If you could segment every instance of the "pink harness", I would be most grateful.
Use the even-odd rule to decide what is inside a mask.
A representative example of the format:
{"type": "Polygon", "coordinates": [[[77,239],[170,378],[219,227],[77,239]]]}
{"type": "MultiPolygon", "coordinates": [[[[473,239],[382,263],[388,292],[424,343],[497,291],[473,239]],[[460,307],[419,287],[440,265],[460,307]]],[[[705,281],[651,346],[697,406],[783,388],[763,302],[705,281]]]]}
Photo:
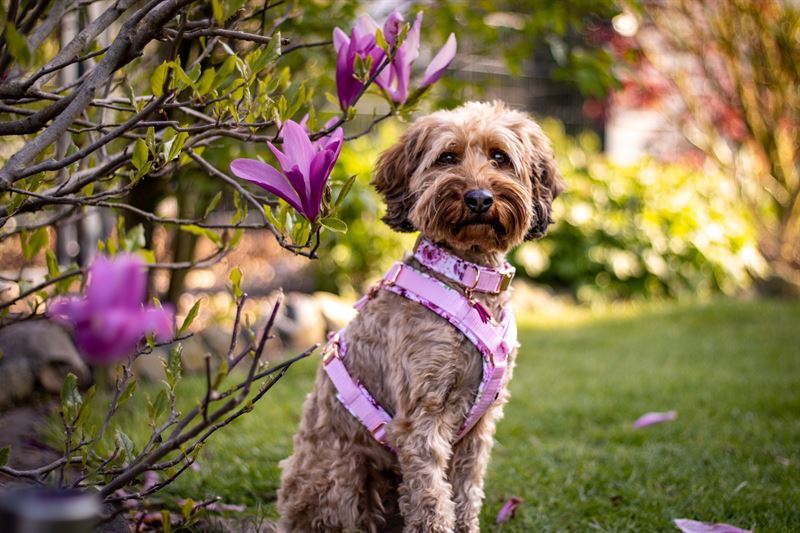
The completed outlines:
{"type": "MultiPolygon", "coordinates": [[[[395,263],[380,283],[371,289],[369,293],[354,305],[359,311],[380,289],[387,290],[421,304],[449,322],[466,336],[478,349],[483,357],[483,375],[475,400],[457,437],[462,438],[478,421],[498,397],[505,373],[508,355],[517,345],[516,324],[510,306],[505,307],[499,322],[495,320],[481,303],[471,297],[473,291],[497,293],[507,289],[514,274],[514,268],[506,263],[499,269],[490,269],[457,258],[429,241],[421,239],[415,251],[414,258],[427,267],[464,286],[466,296],[438,280],[403,263],[395,263]]],[[[351,377],[344,364],[346,349],[343,330],[333,335],[323,351],[323,367],[337,390],[337,398],[370,432],[377,441],[386,446],[385,428],[392,418],[374,399],[361,383],[351,377]]]]}

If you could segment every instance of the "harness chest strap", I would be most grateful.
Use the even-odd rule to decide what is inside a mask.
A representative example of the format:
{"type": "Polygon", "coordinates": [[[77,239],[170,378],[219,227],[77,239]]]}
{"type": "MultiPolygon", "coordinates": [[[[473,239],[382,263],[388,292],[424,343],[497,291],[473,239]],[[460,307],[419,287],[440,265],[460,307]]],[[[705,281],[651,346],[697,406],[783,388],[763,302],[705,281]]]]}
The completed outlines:
{"type": "MultiPolygon", "coordinates": [[[[437,280],[405,264],[395,263],[384,278],[381,287],[419,303],[446,319],[476,345],[484,359],[482,380],[475,400],[457,437],[459,439],[471,429],[496,399],[502,385],[508,353],[516,347],[516,324],[510,309],[506,309],[502,322],[498,324],[484,320],[482,316],[464,296],[437,280]]],[[[378,441],[385,444],[385,427],[392,418],[372,397],[363,385],[352,379],[342,360],[346,355],[340,331],[325,348],[323,366],[337,390],[339,399],[352,415],[361,421],[378,441]]],[[[365,297],[355,305],[359,310],[366,302],[365,297]]]]}

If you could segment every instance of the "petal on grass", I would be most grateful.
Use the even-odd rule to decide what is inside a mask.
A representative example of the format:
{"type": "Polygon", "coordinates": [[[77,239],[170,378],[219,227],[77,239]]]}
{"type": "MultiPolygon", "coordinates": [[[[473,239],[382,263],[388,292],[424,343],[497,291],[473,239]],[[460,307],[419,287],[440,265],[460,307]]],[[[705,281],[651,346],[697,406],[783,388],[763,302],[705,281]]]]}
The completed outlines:
{"type": "Polygon", "coordinates": [[[711,523],[685,519],[675,519],[674,522],[677,527],[684,533],[751,533],[751,530],[744,530],[729,524],[721,523],[711,523]]]}
{"type": "Polygon", "coordinates": [[[662,423],[670,421],[674,421],[677,417],[677,411],[672,410],[667,412],[650,412],[643,415],[634,422],[633,426],[637,429],[643,428],[648,426],[662,423]]]}
{"type": "Polygon", "coordinates": [[[301,212],[303,211],[303,205],[297,193],[292,187],[286,177],[271,166],[258,160],[248,159],[237,159],[232,161],[230,167],[233,174],[242,179],[253,182],[268,191],[285,200],[295,209],[301,212]]]}
{"type": "Polygon", "coordinates": [[[426,69],[421,85],[421,87],[425,87],[434,83],[440,79],[455,56],[457,51],[457,42],[454,34],[452,32],[447,41],[432,60],[426,69]]]}
{"type": "Polygon", "coordinates": [[[496,518],[496,524],[502,524],[510,519],[514,517],[517,509],[522,503],[522,499],[516,497],[512,497],[505,503],[499,512],[496,518]]]}

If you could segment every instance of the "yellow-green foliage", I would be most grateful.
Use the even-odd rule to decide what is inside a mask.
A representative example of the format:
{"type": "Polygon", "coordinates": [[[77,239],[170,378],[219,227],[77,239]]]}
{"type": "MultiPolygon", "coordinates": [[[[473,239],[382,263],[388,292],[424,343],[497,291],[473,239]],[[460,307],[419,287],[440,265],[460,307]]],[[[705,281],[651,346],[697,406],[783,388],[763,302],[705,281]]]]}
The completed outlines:
{"type": "Polygon", "coordinates": [[[625,167],[612,164],[599,152],[599,141],[594,134],[586,133],[575,139],[566,136],[560,123],[550,120],[543,125],[553,142],[568,189],[554,204],[555,223],[542,241],[527,244],[516,251],[514,259],[531,278],[558,287],[569,287],[583,301],[615,297],[704,295],[717,291],[731,293],[749,285],[752,274],[762,271],[763,261],[757,250],[755,232],[725,176],[676,164],[663,164],[647,158],[634,165],[625,167]]]}

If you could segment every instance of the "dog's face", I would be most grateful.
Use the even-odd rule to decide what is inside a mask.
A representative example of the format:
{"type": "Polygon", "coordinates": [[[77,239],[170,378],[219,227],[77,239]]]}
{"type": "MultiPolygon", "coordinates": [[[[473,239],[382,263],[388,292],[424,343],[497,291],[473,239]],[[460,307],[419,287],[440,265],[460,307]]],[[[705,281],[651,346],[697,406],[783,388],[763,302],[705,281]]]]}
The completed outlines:
{"type": "Polygon", "coordinates": [[[393,147],[381,154],[373,183],[387,202],[387,212],[383,220],[396,231],[407,232],[418,230],[426,237],[436,242],[445,242],[456,250],[506,251],[525,240],[541,237],[551,222],[551,203],[563,188],[550,143],[538,125],[522,113],[509,109],[502,103],[474,103],[466,104],[454,110],[437,112],[416,121],[393,147]]]}

